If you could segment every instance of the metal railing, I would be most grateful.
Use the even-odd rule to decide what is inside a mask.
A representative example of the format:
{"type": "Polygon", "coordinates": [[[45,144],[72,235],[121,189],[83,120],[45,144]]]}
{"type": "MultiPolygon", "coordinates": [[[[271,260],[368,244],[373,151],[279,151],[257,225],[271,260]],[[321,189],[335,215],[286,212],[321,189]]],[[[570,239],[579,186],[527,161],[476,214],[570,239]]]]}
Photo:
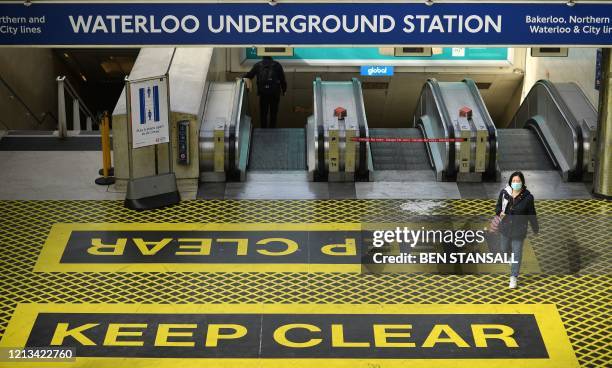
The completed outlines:
{"type": "MultiPolygon", "coordinates": [[[[450,133],[452,127],[447,111],[442,108],[444,103],[441,94],[438,82],[434,79],[429,79],[422,89],[413,119],[415,128],[419,128],[424,138],[451,138],[450,133]]],[[[437,180],[442,181],[454,176],[456,171],[455,162],[455,146],[445,142],[429,142],[425,144],[431,165],[435,171],[437,180]]]]}
{"type": "MultiPolygon", "coordinates": [[[[29,119],[33,120],[33,124],[35,128],[39,129],[45,122],[49,117],[56,121],[58,120],[52,112],[48,111],[42,113],[40,119],[38,116],[12,87],[0,74],[0,84],[5,88],[1,90],[6,90],[8,98],[12,101],[17,102],[19,106],[23,109],[23,115],[29,119]]],[[[6,130],[23,129],[9,126],[9,123],[2,121],[0,124],[6,128],[6,130]]]]}
{"type": "Polygon", "coordinates": [[[68,96],[69,101],[72,102],[72,130],[77,132],[81,130],[81,113],[85,116],[86,122],[85,126],[87,131],[93,131],[94,129],[99,127],[99,120],[89,109],[65,76],[58,76],[56,79],[58,87],[58,137],[66,137],[68,134],[68,123],[66,103],[66,96],[68,96]]]}

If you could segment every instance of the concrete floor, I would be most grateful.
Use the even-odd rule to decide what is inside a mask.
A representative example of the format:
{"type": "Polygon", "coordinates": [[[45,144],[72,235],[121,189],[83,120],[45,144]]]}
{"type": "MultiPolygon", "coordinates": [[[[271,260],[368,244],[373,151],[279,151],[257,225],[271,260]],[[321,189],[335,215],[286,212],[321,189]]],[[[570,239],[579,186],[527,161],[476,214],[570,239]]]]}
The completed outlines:
{"type": "Polygon", "coordinates": [[[101,166],[101,153],[93,151],[0,151],[0,176],[2,180],[0,187],[0,199],[7,200],[20,200],[33,199],[37,200],[50,199],[100,200],[107,199],[125,199],[125,194],[110,192],[108,186],[95,185],[94,180],[99,176],[98,171],[101,166]]]}
{"type": "MultiPolygon", "coordinates": [[[[340,183],[320,183],[308,182],[306,172],[275,172],[255,171],[247,173],[247,181],[240,183],[207,183],[201,184],[197,194],[197,198],[212,199],[415,199],[495,198],[507,180],[509,172],[502,173],[502,182],[492,183],[470,183],[436,182],[421,174],[398,182],[398,175],[387,175],[383,172],[375,174],[376,182],[340,183]]],[[[27,199],[119,200],[124,199],[124,193],[116,191],[113,187],[99,186],[94,183],[101,165],[101,153],[96,151],[0,151],[0,176],[2,180],[0,187],[0,200],[27,199]]],[[[591,183],[564,183],[557,172],[534,171],[525,173],[527,186],[537,199],[591,199],[591,183]]],[[[196,199],[195,192],[181,193],[184,199],[196,199]]]]}

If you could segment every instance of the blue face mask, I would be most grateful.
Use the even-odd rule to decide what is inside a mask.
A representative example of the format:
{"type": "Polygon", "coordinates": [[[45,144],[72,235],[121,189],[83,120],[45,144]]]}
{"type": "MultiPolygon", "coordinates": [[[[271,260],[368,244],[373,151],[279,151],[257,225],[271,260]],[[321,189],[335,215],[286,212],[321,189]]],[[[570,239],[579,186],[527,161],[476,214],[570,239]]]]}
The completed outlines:
{"type": "Polygon", "coordinates": [[[511,183],[511,186],[513,190],[518,191],[522,188],[522,183],[511,183]]]}

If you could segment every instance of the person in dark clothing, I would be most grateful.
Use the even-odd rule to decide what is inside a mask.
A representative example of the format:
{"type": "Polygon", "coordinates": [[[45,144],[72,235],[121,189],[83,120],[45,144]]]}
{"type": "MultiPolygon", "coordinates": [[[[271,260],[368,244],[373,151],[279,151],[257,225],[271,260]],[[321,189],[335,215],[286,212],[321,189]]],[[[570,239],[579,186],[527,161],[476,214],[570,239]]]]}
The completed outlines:
{"type": "Polygon", "coordinates": [[[531,225],[532,229],[536,235],[539,231],[539,226],[536,213],[533,195],[526,188],[524,175],[519,171],[511,174],[508,182],[508,186],[501,190],[498,198],[496,208],[496,214],[502,218],[499,229],[501,250],[505,253],[512,253],[516,263],[511,264],[510,288],[516,288],[517,282],[522,256],[523,244],[527,234],[528,221],[531,225]]]}
{"type": "Polygon", "coordinates": [[[264,56],[261,61],[256,63],[249,72],[243,75],[243,78],[251,79],[257,76],[257,92],[259,97],[260,107],[260,119],[262,128],[276,128],[277,116],[281,92],[284,96],[286,92],[287,86],[283,69],[280,63],[268,56],[264,56]],[[268,111],[270,117],[268,125],[268,111]]]}

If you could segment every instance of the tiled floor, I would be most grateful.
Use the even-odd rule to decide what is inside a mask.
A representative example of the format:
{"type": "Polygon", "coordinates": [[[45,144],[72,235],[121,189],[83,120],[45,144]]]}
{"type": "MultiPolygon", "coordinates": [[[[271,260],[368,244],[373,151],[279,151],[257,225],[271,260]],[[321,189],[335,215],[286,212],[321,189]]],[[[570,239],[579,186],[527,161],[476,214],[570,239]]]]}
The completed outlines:
{"type": "MultiPolygon", "coordinates": [[[[373,182],[339,183],[309,182],[305,171],[252,171],[247,174],[247,182],[219,183],[205,183],[200,185],[197,198],[208,199],[410,199],[496,198],[511,172],[502,172],[502,182],[478,183],[435,182],[432,173],[422,172],[413,173],[399,172],[375,172],[373,182]]],[[[0,176],[2,180],[0,187],[0,199],[124,199],[124,194],[107,187],[94,184],[101,162],[101,153],[96,151],[0,151],[0,176]]],[[[537,199],[591,199],[591,183],[564,183],[556,171],[525,171],[527,186],[537,199]]],[[[195,198],[195,193],[183,193],[183,198],[195,198]]]]}

